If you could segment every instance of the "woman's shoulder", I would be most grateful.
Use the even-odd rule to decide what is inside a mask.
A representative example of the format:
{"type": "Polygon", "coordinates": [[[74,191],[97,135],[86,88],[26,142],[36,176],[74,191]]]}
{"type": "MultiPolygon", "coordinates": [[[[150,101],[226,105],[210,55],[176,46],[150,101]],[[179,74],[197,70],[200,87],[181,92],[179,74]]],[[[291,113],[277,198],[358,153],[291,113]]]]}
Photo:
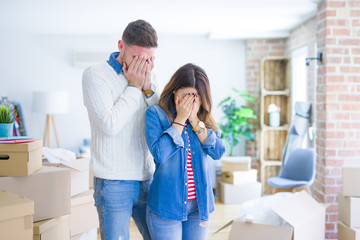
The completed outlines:
{"type": "Polygon", "coordinates": [[[169,120],[167,115],[165,111],[158,105],[151,105],[147,110],[147,114],[146,112],[147,118],[159,118],[163,125],[164,123],[165,125],[169,123],[169,120]]]}
{"type": "Polygon", "coordinates": [[[155,113],[156,114],[160,117],[162,117],[166,116],[166,112],[158,105],[151,105],[147,110],[147,112],[151,113],[155,113]]]}

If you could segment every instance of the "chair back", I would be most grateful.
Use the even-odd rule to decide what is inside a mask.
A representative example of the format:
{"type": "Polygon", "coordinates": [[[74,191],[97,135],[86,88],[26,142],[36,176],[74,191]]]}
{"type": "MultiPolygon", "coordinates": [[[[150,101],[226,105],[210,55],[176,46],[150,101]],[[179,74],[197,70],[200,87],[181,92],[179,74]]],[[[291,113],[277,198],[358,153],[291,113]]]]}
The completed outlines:
{"type": "Polygon", "coordinates": [[[292,152],[289,157],[281,172],[280,177],[300,181],[307,181],[311,182],[315,179],[316,167],[316,154],[315,149],[310,148],[308,149],[297,149],[292,152]]]}

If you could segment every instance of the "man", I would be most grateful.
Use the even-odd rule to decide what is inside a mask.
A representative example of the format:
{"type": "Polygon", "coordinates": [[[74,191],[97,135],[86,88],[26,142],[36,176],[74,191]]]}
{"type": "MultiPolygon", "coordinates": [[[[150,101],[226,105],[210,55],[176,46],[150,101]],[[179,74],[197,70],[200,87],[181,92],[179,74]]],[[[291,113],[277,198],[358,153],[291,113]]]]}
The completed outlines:
{"type": "Polygon", "coordinates": [[[119,52],[112,53],[108,61],[91,67],[85,70],[83,76],[83,90],[84,104],[88,111],[91,130],[91,160],[90,167],[94,175],[94,197],[99,217],[100,224],[101,238],[105,240],[124,240],[129,239],[129,222],[131,215],[144,239],[150,239],[146,221],[146,197],[154,169],[154,163],[148,150],[145,138],[145,111],[149,105],[157,104],[159,97],[155,90],[152,74],[152,70],[154,66],[154,56],[157,45],[157,33],[150,24],[142,20],[137,20],[129,24],[123,32],[122,39],[118,43],[119,52]]]}

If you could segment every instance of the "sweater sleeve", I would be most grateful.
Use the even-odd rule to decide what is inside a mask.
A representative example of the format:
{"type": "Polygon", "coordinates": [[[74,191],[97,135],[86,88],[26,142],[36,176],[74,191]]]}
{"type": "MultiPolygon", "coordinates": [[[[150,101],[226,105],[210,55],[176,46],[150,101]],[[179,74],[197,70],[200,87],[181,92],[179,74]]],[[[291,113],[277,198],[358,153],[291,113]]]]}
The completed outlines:
{"type": "Polygon", "coordinates": [[[84,71],[82,81],[84,104],[88,111],[89,117],[100,131],[109,136],[116,136],[118,133],[133,116],[140,104],[140,100],[142,96],[142,92],[138,89],[134,87],[127,87],[124,92],[120,95],[119,99],[114,103],[110,86],[106,82],[100,75],[88,68],[84,71]]]}

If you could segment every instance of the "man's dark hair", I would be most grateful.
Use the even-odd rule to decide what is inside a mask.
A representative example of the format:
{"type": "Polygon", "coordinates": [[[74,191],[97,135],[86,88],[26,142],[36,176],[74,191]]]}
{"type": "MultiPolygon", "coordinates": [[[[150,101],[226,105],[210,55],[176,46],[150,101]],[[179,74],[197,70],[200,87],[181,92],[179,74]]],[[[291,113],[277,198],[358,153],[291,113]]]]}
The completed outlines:
{"type": "Polygon", "coordinates": [[[158,38],[155,29],[147,22],[143,20],[138,20],[130,23],[128,25],[125,29],[122,36],[122,40],[123,40],[125,44],[132,45],[149,48],[154,47],[156,48],[158,46],[157,43],[158,38]]]}

